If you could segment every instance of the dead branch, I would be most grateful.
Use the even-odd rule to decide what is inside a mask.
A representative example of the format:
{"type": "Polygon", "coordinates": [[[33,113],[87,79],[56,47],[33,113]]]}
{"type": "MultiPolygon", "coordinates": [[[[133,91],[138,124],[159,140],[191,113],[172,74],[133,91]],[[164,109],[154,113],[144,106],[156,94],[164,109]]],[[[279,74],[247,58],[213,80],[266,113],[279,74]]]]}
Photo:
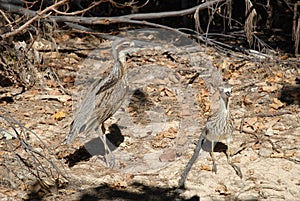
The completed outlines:
{"type": "Polygon", "coordinates": [[[292,114],[292,112],[288,111],[278,111],[280,112],[270,113],[261,113],[254,115],[257,117],[272,117],[279,116],[287,114],[292,114]]]}
{"type": "MultiPolygon", "coordinates": [[[[266,138],[267,137],[265,137],[263,132],[256,132],[248,131],[242,128],[243,125],[241,123],[240,133],[241,133],[249,134],[255,137],[254,145],[255,144],[260,143],[269,142],[272,147],[272,149],[278,153],[280,153],[281,152],[271,140],[266,138]]],[[[247,144],[249,144],[248,142],[247,144]]],[[[243,123],[243,120],[242,121],[243,123]]]]}
{"type": "MultiPolygon", "coordinates": [[[[63,0],[53,4],[53,5],[46,8],[43,11],[39,12],[35,12],[35,14],[32,19],[28,20],[25,24],[21,26],[17,29],[11,32],[3,34],[1,37],[4,39],[8,37],[13,36],[19,33],[26,28],[31,24],[38,19],[40,19],[42,17],[46,17],[45,14],[50,11],[54,8],[64,4],[70,0],[63,0]]],[[[1,3],[0,6],[1,8],[1,6],[6,3],[1,3]]],[[[11,6],[15,7],[13,5],[7,4],[5,4],[11,6]]],[[[21,8],[22,7],[16,6],[17,7],[21,8]]],[[[26,10],[28,9],[23,9],[26,10]]],[[[28,13],[23,13],[26,14],[28,13]]]]}
{"type": "Polygon", "coordinates": [[[5,13],[1,10],[0,9],[0,14],[4,17],[5,21],[7,21],[9,26],[11,29],[12,31],[13,29],[12,22],[11,22],[5,13]]]}
{"type": "Polygon", "coordinates": [[[58,14],[62,15],[66,15],[70,16],[77,15],[85,13],[98,5],[99,5],[104,2],[106,1],[97,1],[99,2],[94,2],[89,6],[86,8],[79,11],[69,13],[60,11],[56,10],[58,9],[53,8],[54,11],[58,14]]]}
{"type": "MultiPolygon", "coordinates": [[[[131,20],[124,19],[123,23],[129,23],[143,25],[160,28],[167,30],[173,31],[177,33],[188,37],[188,34],[186,34],[178,30],[179,29],[172,28],[168,26],[158,24],[145,21],[131,20]]],[[[86,27],[76,24],[68,22],[64,22],[71,28],[75,28],[74,29],[83,33],[95,34],[100,37],[106,39],[112,40],[116,39],[116,36],[113,36],[104,34],[100,34],[100,33],[86,27]]],[[[199,38],[201,38],[200,35],[199,38]]]]}
{"type": "MultiPolygon", "coordinates": [[[[242,123],[243,123],[243,119],[246,118],[250,118],[257,117],[261,118],[268,117],[273,117],[280,116],[288,114],[292,114],[292,112],[288,111],[277,111],[279,112],[269,113],[261,113],[248,115],[244,115],[240,117],[236,117],[236,119],[242,119],[242,123]]],[[[239,131],[242,132],[242,130],[239,131]]]]}
{"type": "Polygon", "coordinates": [[[257,15],[257,13],[251,1],[249,0],[245,0],[246,8],[246,12],[245,14],[246,18],[245,23],[244,30],[246,34],[247,40],[250,45],[250,47],[253,43],[253,35],[254,27],[256,23],[256,21],[255,19],[257,15]]]}
{"type": "Polygon", "coordinates": [[[295,50],[295,54],[297,55],[299,50],[300,32],[300,18],[298,15],[297,17],[298,10],[298,6],[300,6],[300,2],[298,2],[294,4],[294,8],[293,13],[294,11],[293,20],[293,25],[292,36],[292,40],[296,41],[294,42],[295,50]]]}
{"type": "Polygon", "coordinates": [[[166,28],[167,26],[157,24],[144,21],[140,21],[143,20],[156,19],[160,18],[182,16],[187,15],[193,13],[197,10],[202,10],[208,8],[216,3],[222,2],[225,0],[215,0],[204,3],[188,9],[177,11],[154,13],[131,14],[127,15],[110,17],[90,17],[68,16],[60,16],[44,15],[48,12],[54,9],[54,8],[67,2],[69,0],[64,0],[47,8],[40,12],[29,10],[20,6],[4,3],[0,2],[0,8],[7,10],[11,12],[20,14],[24,15],[28,15],[33,18],[31,19],[18,29],[12,32],[1,35],[3,39],[16,34],[27,27],[36,20],[42,18],[49,21],[64,22],[69,22],[81,24],[90,24],[88,25],[102,24],[106,25],[118,23],[128,23],[144,25],[157,27],[162,28],[166,28]]]}
{"type": "Polygon", "coordinates": [[[45,143],[35,133],[24,126],[8,112],[4,109],[0,107],[0,119],[4,120],[2,126],[9,127],[11,131],[7,128],[0,128],[0,139],[4,142],[4,146],[1,146],[1,151],[8,153],[2,156],[6,158],[4,164],[9,170],[9,171],[14,172],[18,175],[28,180],[33,179],[32,176],[41,183],[44,183],[45,179],[49,179],[53,181],[62,181],[60,177],[66,178],[62,170],[55,164],[54,159],[50,154],[51,151],[45,143]],[[37,141],[42,151],[35,149],[28,140],[29,136],[32,140],[33,136],[37,141]],[[19,168],[15,170],[10,168],[17,163],[19,168]],[[13,162],[7,162],[9,161],[15,161],[13,162]]]}

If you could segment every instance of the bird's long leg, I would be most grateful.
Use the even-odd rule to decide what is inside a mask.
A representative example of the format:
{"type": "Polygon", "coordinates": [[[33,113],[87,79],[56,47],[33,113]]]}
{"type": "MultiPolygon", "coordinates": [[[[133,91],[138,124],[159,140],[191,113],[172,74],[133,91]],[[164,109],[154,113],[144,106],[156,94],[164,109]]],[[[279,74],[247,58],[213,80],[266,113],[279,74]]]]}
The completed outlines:
{"type": "Polygon", "coordinates": [[[104,124],[103,122],[101,125],[102,135],[99,135],[100,138],[104,146],[104,155],[105,161],[108,167],[114,167],[115,161],[113,160],[115,160],[113,155],[108,145],[105,133],[106,131],[104,124]]]}
{"type": "Polygon", "coordinates": [[[214,154],[214,148],[215,144],[214,141],[211,141],[211,150],[210,155],[212,159],[213,164],[212,167],[212,172],[217,173],[217,169],[216,160],[214,154]]]}
{"type": "Polygon", "coordinates": [[[235,171],[237,175],[241,178],[242,178],[242,173],[240,167],[236,165],[233,162],[232,164],[231,157],[231,153],[230,146],[231,148],[230,143],[231,139],[229,137],[227,140],[227,151],[226,149],[227,162],[235,171]]]}

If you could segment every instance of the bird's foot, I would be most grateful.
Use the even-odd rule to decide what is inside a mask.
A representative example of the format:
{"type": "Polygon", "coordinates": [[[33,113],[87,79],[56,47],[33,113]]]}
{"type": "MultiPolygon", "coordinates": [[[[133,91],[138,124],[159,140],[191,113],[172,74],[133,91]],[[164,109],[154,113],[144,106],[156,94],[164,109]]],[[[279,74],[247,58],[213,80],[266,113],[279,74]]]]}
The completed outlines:
{"type": "Polygon", "coordinates": [[[115,159],[113,154],[111,153],[108,154],[104,156],[104,157],[106,164],[109,168],[113,168],[115,164],[115,159]]]}
{"type": "Polygon", "coordinates": [[[229,163],[231,166],[235,171],[238,176],[242,179],[242,173],[240,167],[232,163],[229,163]]]}
{"type": "Polygon", "coordinates": [[[178,191],[180,189],[184,189],[185,187],[185,178],[181,177],[181,179],[179,180],[178,189],[177,187],[178,191]]]}

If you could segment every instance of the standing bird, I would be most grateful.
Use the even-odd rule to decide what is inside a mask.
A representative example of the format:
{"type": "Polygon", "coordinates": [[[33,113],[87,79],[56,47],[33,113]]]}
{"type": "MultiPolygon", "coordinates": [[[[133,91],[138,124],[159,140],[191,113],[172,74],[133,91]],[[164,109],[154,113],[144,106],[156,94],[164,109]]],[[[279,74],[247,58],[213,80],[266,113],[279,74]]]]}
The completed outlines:
{"type": "Polygon", "coordinates": [[[126,69],[125,65],[126,55],[120,53],[122,47],[130,45],[130,41],[126,39],[118,38],[113,42],[112,47],[112,53],[114,60],[114,65],[110,73],[105,77],[94,82],[89,89],[78,110],[71,125],[70,131],[66,139],[69,144],[77,137],[79,133],[83,133],[86,135],[90,132],[95,131],[99,133],[99,125],[101,125],[102,133],[103,134],[99,134],[100,139],[104,145],[105,153],[104,157],[107,165],[113,168],[114,160],[111,151],[108,146],[106,140],[105,133],[105,129],[103,123],[115,113],[120,107],[128,91],[128,84],[126,75],[125,71],[126,69]]]}
{"type": "Polygon", "coordinates": [[[213,162],[212,171],[216,173],[217,169],[214,154],[214,150],[215,142],[217,142],[225,139],[227,144],[227,153],[226,151],[227,158],[227,162],[233,167],[236,172],[238,176],[242,178],[242,174],[240,168],[231,162],[230,152],[230,148],[231,136],[234,129],[233,122],[230,115],[229,104],[229,99],[231,92],[231,88],[229,87],[220,86],[217,91],[217,95],[219,104],[217,110],[209,117],[205,126],[200,136],[192,157],[189,161],[184,170],[179,181],[179,189],[183,189],[186,178],[193,164],[197,158],[205,140],[211,141],[211,150],[210,154],[213,162]]]}

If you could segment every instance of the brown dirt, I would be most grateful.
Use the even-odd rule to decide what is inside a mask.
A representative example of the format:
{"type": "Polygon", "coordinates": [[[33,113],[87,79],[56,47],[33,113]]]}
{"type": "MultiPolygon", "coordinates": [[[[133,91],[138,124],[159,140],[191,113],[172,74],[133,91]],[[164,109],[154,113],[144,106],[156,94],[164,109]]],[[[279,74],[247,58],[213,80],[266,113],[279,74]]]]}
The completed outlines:
{"type": "MultiPolygon", "coordinates": [[[[72,145],[62,144],[68,132],[73,117],[72,108],[72,97],[64,92],[56,79],[50,76],[48,70],[40,70],[40,78],[34,87],[20,94],[16,93],[17,87],[7,87],[1,98],[1,105],[23,124],[36,133],[50,149],[49,154],[67,178],[53,190],[53,180],[49,181],[48,190],[39,185],[33,185],[34,179],[22,179],[21,186],[12,187],[6,175],[2,175],[3,181],[0,187],[0,200],[42,200],[175,200],[174,192],[182,171],[192,154],[196,142],[208,116],[210,103],[207,91],[199,77],[189,84],[195,74],[195,68],[189,68],[189,58],[172,54],[168,55],[156,50],[156,52],[139,52],[128,59],[130,73],[133,72],[131,79],[136,82],[131,86],[132,91],[139,89],[138,95],[145,94],[145,97],[136,102],[133,96],[106,124],[117,123],[125,140],[114,152],[117,162],[117,169],[111,169],[104,166],[102,161],[94,157],[90,157],[80,150],[81,142],[78,138],[72,145]],[[147,75],[151,73],[156,77],[138,80],[134,75],[147,75]],[[3,97],[13,97],[13,102],[3,101],[3,97]],[[67,160],[77,160],[71,167],[67,165],[67,160]],[[156,116],[164,112],[163,122],[156,116]],[[130,116],[130,121],[125,119],[126,115],[130,116]],[[133,155],[137,161],[131,161],[133,155]],[[159,157],[166,162],[159,162],[159,157]]],[[[224,153],[217,153],[218,174],[211,173],[211,160],[207,152],[202,151],[188,176],[186,183],[187,190],[180,195],[182,200],[199,197],[203,200],[297,200],[300,196],[300,107],[299,63],[296,59],[276,56],[264,59],[233,53],[229,56],[218,52],[212,48],[199,48],[203,51],[192,54],[192,58],[200,55],[212,60],[216,66],[225,70],[224,79],[233,86],[233,94],[231,100],[231,109],[236,128],[233,134],[233,162],[240,166],[244,179],[240,179],[226,162],[224,153]]],[[[66,51],[42,53],[45,68],[52,67],[58,76],[64,89],[75,92],[74,82],[76,72],[89,52],[99,44],[99,40],[88,36],[81,38],[66,34],[56,38],[58,46],[66,51]],[[85,44],[89,44],[88,50],[85,44]]],[[[39,144],[35,136],[28,136],[33,147],[38,149],[39,144]]],[[[11,165],[8,169],[13,172],[18,171],[20,166],[11,165]]],[[[1,160],[1,164],[9,165],[1,160]]],[[[0,143],[3,148],[5,143],[0,143]]]]}

